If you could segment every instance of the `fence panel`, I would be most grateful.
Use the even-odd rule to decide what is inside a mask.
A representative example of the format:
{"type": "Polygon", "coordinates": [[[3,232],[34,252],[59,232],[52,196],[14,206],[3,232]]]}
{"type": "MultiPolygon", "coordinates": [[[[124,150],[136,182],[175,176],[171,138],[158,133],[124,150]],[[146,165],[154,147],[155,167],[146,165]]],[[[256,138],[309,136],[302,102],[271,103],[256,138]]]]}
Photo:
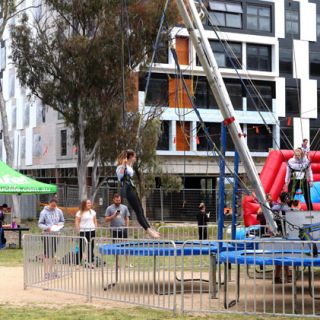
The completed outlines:
{"type": "Polygon", "coordinates": [[[174,241],[159,241],[147,239],[140,239],[140,242],[129,238],[120,240],[107,238],[97,238],[92,240],[95,244],[95,256],[98,262],[98,267],[91,271],[91,285],[90,294],[92,298],[106,299],[120,301],[148,307],[153,307],[175,311],[176,307],[176,277],[175,264],[176,254],[174,241]]]}
{"type": "Polygon", "coordinates": [[[26,234],[23,238],[24,243],[23,247],[24,255],[24,288],[31,287],[36,287],[44,289],[83,295],[89,299],[89,282],[90,270],[88,264],[80,262],[80,248],[83,248],[83,258],[87,259],[88,246],[86,238],[68,236],[47,234],[39,235],[32,235],[26,234]]]}

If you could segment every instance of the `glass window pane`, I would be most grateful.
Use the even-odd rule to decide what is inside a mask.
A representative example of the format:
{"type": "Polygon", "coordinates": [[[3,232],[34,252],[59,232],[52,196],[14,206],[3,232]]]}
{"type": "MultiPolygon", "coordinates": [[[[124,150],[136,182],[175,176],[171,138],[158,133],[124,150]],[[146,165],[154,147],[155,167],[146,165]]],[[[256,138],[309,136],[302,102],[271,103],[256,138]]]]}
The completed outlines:
{"type": "Polygon", "coordinates": [[[259,10],[259,15],[262,16],[266,17],[270,17],[270,8],[264,7],[260,7],[259,10]]]}
{"type": "Polygon", "coordinates": [[[264,18],[260,17],[259,20],[259,30],[264,31],[271,31],[271,27],[270,18],[264,18]]]}
{"type": "Polygon", "coordinates": [[[250,15],[248,14],[253,15],[257,15],[258,13],[258,8],[255,6],[247,6],[247,14],[250,15]]]}
{"type": "Polygon", "coordinates": [[[251,30],[258,30],[258,21],[256,16],[247,16],[247,28],[251,30]]]}
{"type": "Polygon", "coordinates": [[[259,55],[262,56],[269,56],[269,51],[268,47],[260,47],[259,50],[259,55]]]}
{"type": "Polygon", "coordinates": [[[247,54],[251,56],[254,56],[258,54],[258,50],[257,47],[251,46],[248,45],[247,48],[247,54]]]}
{"type": "Polygon", "coordinates": [[[214,53],[215,58],[219,67],[225,67],[226,65],[226,59],[225,54],[221,53],[214,53]]]}
{"type": "Polygon", "coordinates": [[[199,78],[194,82],[195,84],[195,89],[194,87],[195,95],[195,105],[200,108],[208,108],[208,97],[207,92],[208,88],[207,87],[207,83],[205,79],[199,79],[199,78]]]}
{"type": "Polygon", "coordinates": [[[310,75],[313,76],[320,76],[320,54],[316,52],[310,52],[310,75]]]}
{"type": "Polygon", "coordinates": [[[280,73],[287,73],[291,74],[292,72],[292,50],[290,49],[284,48],[280,48],[279,51],[279,63],[280,73]]]}
{"type": "Polygon", "coordinates": [[[227,3],[226,6],[228,12],[241,13],[243,13],[242,7],[240,3],[227,3]]]}
{"type": "Polygon", "coordinates": [[[212,18],[212,21],[214,25],[223,26],[227,25],[225,23],[225,15],[224,13],[214,12],[215,13],[210,13],[210,17],[212,18]]]}
{"type": "Polygon", "coordinates": [[[213,11],[226,11],[226,4],[224,2],[216,1],[210,1],[209,4],[209,9],[213,11]]]}
{"type": "Polygon", "coordinates": [[[239,14],[232,14],[228,13],[227,15],[226,13],[226,25],[227,27],[236,28],[241,28],[242,26],[241,15],[239,14]]]}

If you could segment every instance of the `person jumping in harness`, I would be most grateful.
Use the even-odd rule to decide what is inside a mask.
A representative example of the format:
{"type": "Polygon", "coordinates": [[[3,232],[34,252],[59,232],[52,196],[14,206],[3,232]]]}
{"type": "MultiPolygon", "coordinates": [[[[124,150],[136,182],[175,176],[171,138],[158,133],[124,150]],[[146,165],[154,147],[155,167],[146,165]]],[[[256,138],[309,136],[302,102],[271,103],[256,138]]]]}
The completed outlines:
{"type": "Polygon", "coordinates": [[[132,150],[122,151],[118,158],[116,173],[119,181],[121,181],[121,184],[124,190],[125,195],[130,205],[136,214],[137,219],[139,223],[152,238],[159,238],[160,234],[156,230],[152,229],[149,223],[144,214],[144,211],[142,206],[132,179],[134,172],[133,165],[136,160],[136,153],[132,150]]]}
{"type": "Polygon", "coordinates": [[[301,189],[304,195],[305,200],[308,210],[314,210],[311,201],[310,192],[310,188],[313,184],[313,178],[310,161],[305,157],[303,152],[301,148],[294,149],[294,157],[288,160],[285,182],[285,189],[287,189],[292,199],[293,199],[297,189],[301,189]]]}

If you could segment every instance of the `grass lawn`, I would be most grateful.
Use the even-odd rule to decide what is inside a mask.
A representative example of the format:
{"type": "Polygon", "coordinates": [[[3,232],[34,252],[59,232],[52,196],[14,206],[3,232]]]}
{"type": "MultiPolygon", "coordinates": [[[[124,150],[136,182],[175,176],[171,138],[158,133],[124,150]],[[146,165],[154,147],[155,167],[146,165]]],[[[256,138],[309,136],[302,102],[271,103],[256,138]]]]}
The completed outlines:
{"type": "Polygon", "coordinates": [[[18,266],[23,264],[23,250],[21,249],[7,249],[3,250],[0,250],[0,266],[4,266],[8,267],[13,266],[18,266]]]}
{"type": "MultiPolygon", "coordinates": [[[[40,307],[23,307],[1,306],[0,304],[0,319],[5,320],[30,319],[35,320],[39,319],[44,320],[64,320],[75,319],[92,320],[142,320],[164,320],[180,320],[184,319],[191,320],[195,319],[230,320],[237,318],[237,320],[260,320],[276,319],[272,316],[253,316],[245,315],[223,314],[205,315],[201,316],[191,315],[174,315],[173,313],[169,312],[143,308],[139,307],[124,309],[112,309],[106,310],[98,308],[82,306],[78,306],[66,307],[59,309],[40,307]]],[[[277,319],[295,319],[297,318],[281,317],[277,317],[277,319]]]]}

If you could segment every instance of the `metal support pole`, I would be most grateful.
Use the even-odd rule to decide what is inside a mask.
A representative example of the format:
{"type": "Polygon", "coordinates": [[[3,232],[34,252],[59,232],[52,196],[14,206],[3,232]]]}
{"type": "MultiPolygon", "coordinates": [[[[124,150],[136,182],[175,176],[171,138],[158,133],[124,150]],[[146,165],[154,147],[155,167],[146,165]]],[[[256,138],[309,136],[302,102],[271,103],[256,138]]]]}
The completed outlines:
{"type": "Polygon", "coordinates": [[[236,238],[236,233],[237,213],[237,201],[238,185],[238,181],[239,161],[239,155],[237,151],[235,149],[234,166],[234,179],[233,177],[234,184],[233,188],[232,205],[232,240],[235,240],[236,238]]]}
{"type": "Polygon", "coordinates": [[[235,116],[235,112],[220,72],[205,31],[193,0],[188,0],[188,8],[191,12],[192,20],[183,0],[177,0],[177,5],[186,27],[190,35],[191,40],[198,56],[211,89],[214,95],[226,125],[227,125],[231,137],[238,151],[246,172],[258,199],[260,203],[263,203],[262,209],[271,230],[276,234],[278,229],[267,201],[266,200],[265,193],[260,180],[254,163],[249,151],[246,140],[244,136],[241,128],[235,116]]]}
{"type": "MultiPolygon", "coordinates": [[[[223,238],[224,219],[225,195],[225,157],[224,159],[226,148],[226,128],[223,122],[221,124],[221,154],[219,168],[220,166],[219,187],[219,200],[218,221],[218,240],[222,240],[223,238]]],[[[219,243],[219,246],[223,244],[219,243]]]]}
{"type": "Polygon", "coordinates": [[[164,220],[163,200],[163,190],[161,186],[160,189],[160,201],[161,217],[161,222],[165,221],[164,220]]]}

